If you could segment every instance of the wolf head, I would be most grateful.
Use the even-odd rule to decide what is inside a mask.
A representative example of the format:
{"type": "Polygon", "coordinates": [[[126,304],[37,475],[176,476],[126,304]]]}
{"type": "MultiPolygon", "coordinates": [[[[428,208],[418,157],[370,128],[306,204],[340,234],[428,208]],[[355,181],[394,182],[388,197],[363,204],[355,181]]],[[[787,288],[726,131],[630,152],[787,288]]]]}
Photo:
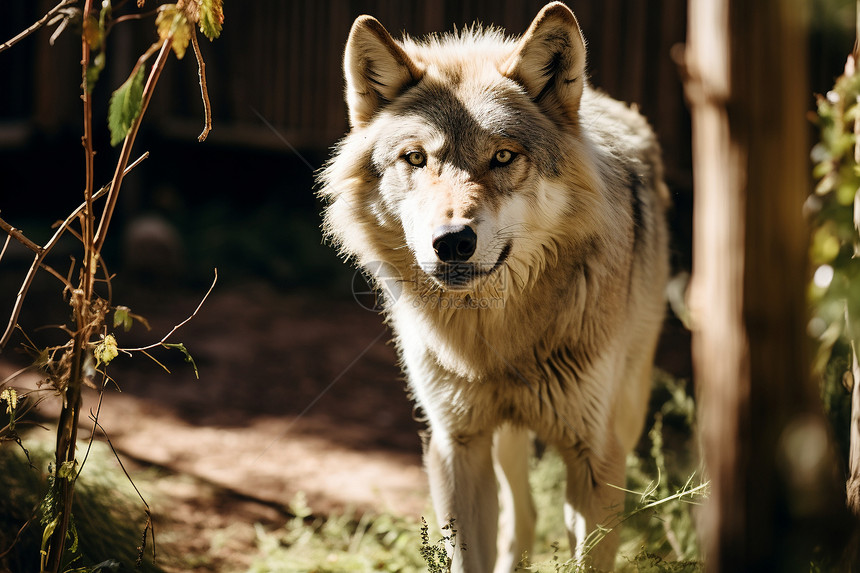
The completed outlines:
{"type": "Polygon", "coordinates": [[[508,39],[498,30],[471,29],[418,42],[408,38],[396,42],[376,19],[363,15],[354,22],[343,57],[351,131],[339,144],[321,176],[321,195],[327,202],[324,218],[324,233],[347,255],[366,268],[393,267],[412,290],[477,295],[484,289],[509,292],[526,288],[545,266],[558,260],[559,251],[587,242],[592,228],[601,224],[597,214],[601,192],[581,127],[580,110],[586,89],[584,42],[575,16],[564,4],[552,2],[541,11],[521,39],[508,39]]]}

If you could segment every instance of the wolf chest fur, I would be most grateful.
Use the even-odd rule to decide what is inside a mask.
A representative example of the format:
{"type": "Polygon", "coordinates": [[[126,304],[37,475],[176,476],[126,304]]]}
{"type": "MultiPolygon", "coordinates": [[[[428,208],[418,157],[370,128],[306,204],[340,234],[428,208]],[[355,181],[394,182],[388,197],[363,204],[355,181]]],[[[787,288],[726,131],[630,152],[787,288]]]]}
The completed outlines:
{"type": "Polygon", "coordinates": [[[507,573],[531,549],[535,517],[526,476],[533,435],[556,448],[567,465],[565,520],[575,554],[598,567],[611,570],[617,546],[617,531],[586,553],[585,536],[621,510],[625,458],[641,432],[650,391],[651,367],[665,308],[663,293],[668,271],[665,211],[668,202],[658,144],[648,124],[636,111],[590,88],[585,73],[586,49],[575,15],[558,1],[544,7],[521,38],[509,38],[500,30],[474,27],[452,34],[394,40],[376,19],[364,15],[354,22],[343,57],[350,128],[320,175],[320,195],[325,200],[324,231],[329,241],[377,282],[411,393],[430,426],[424,455],[435,509],[441,524],[456,519],[458,546],[452,553],[454,571],[507,573]]]}

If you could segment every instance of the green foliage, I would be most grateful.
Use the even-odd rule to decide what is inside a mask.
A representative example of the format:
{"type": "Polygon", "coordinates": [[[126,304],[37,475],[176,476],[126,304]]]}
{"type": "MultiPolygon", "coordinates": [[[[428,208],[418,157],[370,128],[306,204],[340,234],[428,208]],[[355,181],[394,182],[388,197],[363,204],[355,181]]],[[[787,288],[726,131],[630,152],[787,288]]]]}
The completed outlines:
{"type": "Polygon", "coordinates": [[[451,571],[452,561],[448,554],[446,545],[451,547],[452,549],[456,547],[456,530],[454,526],[455,521],[452,519],[443,528],[445,534],[434,544],[430,543],[429,527],[424,517],[421,517],[421,545],[419,552],[422,559],[427,566],[428,573],[447,573],[451,571]]]}
{"type": "Polygon", "coordinates": [[[146,318],[136,314],[132,313],[130,307],[119,305],[114,310],[113,327],[115,328],[122,326],[124,331],[129,332],[135,320],[140,323],[148,330],[152,330],[146,318]]]}
{"type": "Polygon", "coordinates": [[[176,4],[161,5],[156,21],[157,30],[162,41],[172,37],[172,48],[177,58],[181,60],[184,56],[194,30],[187,18],[185,11],[176,4]]]}
{"type": "Polygon", "coordinates": [[[193,358],[183,343],[161,343],[161,347],[162,346],[169,349],[176,349],[183,353],[185,362],[190,364],[193,368],[196,378],[199,379],[199,372],[195,362],[193,358]]]}
{"type": "Polygon", "coordinates": [[[222,30],[222,26],[224,21],[223,6],[223,0],[202,0],[200,7],[200,12],[199,23],[201,32],[211,41],[219,37],[222,30]]]}
{"type": "Polygon", "coordinates": [[[5,413],[9,415],[9,422],[8,427],[11,432],[15,432],[16,418],[16,414],[18,406],[18,393],[16,389],[12,388],[4,388],[0,394],[0,402],[6,402],[7,406],[5,413]]]}
{"type": "MultiPolygon", "coordinates": [[[[140,571],[144,573],[157,573],[162,570],[147,558],[143,559],[140,568],[136,569],[141,533],[145,527],[146,517],[133,490],[113,458],[113,454],[105,444],[95,443],[88,458],[87,471],[77,480],[73,509],[74,520],[69,532],[65,571],[95,573],[99,571],[140,571]]],[[[56,497],[48,494],[57,480],[47,468],[54,455],[48,442],[31,443],[33,465],[21,449],[8,443],[0,445],[0,527],[0,554],[10,548],[9,553],[0,558],[0,571],[39,571],[39,549],[42,543],[42,532],[37,524],[40,519],[49,525],[56,518],[56,497]],[[33,507],[42,506],[39,518],[22,528],[33,515],[33,507]]]]}
{"type": "Polygon", "coordinates": [[[667,560],[648,552],[643,548],[638,554],[628,561],[628,565],[627,569],[632,573],[699,573],[704,571],[704,564],[700,561],[677,561],[667,560]]]}
{"type": "Polygon", "coordinates": [[[821,374],[831,358],[836,341],[843,337],[856,348],[859,337],[856,325],[860,322],[860,259],[856,258],[860,241],[857,229],[860,217],[860,170],[855,152],[856,142],[855,125],[860,109],[857,102],[860,95],[860,76],[850,73],[840,77],[832,90],[818,100],[818,125],[820,132],[820,142],[812,149],[812,158],[815,164],[813,172],[818,182],[806,205],[812,220],[812,231],[810,257],[814,273],[809,289],[809,297],[813,310],[813,317],[808,328],[819,343],[814,367],[821,374]]]}
{"type": "Polygon", "coordinates": [[[141,112],[144,86],[145,71],[143,66],[138,66],[136,70],[113,94],[110,100],[108,119],[108,123],[111,135],[111,145],[116,146],[124,140],[134,122],[136,121],[141,112]]]}
{"type": "Polygon", "coordinates": [[[116,340],[114,336],[110,334],[104,336],[102,340],[94,346],[93,354],[96,360],[97,366],[104,364],[105,365],[109,364],[113,359],[117,357],[119,353],[116,340]]]}
{"type": "Polygon", "coordinates": [[[847,460],[851,407],[850,393],[854,383],[860,383],[852,377],[852,361],[860,347],[860,236],[860,169],[857,144],[860,88],[860,76],[853,71],[855,63],[849,60],[845,74],[838,78],[832,90],[817,99],[817,124],[821,138],[810,153],[814,163],[813,174],[818,182],[805,207],[811,221],[810,259],[813,275],[808,291],[812,317],[808,327],[809,334],[817,342],[812,370],[821,378],[821,393],[825,409],[835,429],[842,459],[847,460]]]}
{"type": "Polygon", "coordinates": [[[312,571],[319,573],[352,573],[360,571],[371,571],[417,573],[426,571],[418,552],[415,548],[417,527],[415,523],[387,515],[372,516],[368,514],[356,515],[349,512],[341,516],[334,516],[327,519],[314,518],[304,499],[300,494],[291,504],[290,509],[295,516],[279,531],[268,533],[258,526],[258,548],[261,554],[250,568],[249,573],[294,573],[312,571]]]}

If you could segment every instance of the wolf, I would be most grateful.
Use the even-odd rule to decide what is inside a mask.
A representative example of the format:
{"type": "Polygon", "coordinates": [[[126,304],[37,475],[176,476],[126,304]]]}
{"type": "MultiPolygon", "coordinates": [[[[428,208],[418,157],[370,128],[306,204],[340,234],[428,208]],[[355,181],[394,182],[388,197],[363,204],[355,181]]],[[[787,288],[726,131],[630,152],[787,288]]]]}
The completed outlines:
{"type": "Polygon", "coordinates": [[[450,549],[454,572],[510,572],[532,547],[536,514],[528,486],[528,460],[535,438],[557,449],[566,466],[564,520],[575,555],[600,569],[612,569],[619,539],[614,528],[596,545],[586,543],[589,534],[622,511],[625,458],[637,442],[646,415],[654,354],[665,312],[664,290],[669,268],[665,214],[669,202],[658,143],[646,120],[636,111],[588,86],[585,43],[573,11],[558,1],[544,6],[522,37],[507,37],[502,30],[475,25],[453,33],[395,40],[375,18],[361,15],[352,26],[343,56],[350,129],[319,174],[318,193],[324,202],[323,233],[329,242],[372,277],[380,291],[408,387],[428,425],[424,457],[436,516],[443,525],[454,519],[456,548],[450,549]]]}

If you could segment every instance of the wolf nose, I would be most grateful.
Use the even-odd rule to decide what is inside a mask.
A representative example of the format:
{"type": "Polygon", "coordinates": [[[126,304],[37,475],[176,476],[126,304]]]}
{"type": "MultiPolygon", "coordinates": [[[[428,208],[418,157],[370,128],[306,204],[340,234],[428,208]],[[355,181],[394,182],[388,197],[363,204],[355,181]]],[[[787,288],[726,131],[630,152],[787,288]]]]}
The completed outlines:
{"type": "Polygon", "coordinates": [[[466,261],[474,254],[477,244],[477,235],[473,229],[466,225],[443,225],[436,228],[433,240],[433,247],[435,252],[440,260],[447,263],[454,262],[462,262],[466,261]]]}

